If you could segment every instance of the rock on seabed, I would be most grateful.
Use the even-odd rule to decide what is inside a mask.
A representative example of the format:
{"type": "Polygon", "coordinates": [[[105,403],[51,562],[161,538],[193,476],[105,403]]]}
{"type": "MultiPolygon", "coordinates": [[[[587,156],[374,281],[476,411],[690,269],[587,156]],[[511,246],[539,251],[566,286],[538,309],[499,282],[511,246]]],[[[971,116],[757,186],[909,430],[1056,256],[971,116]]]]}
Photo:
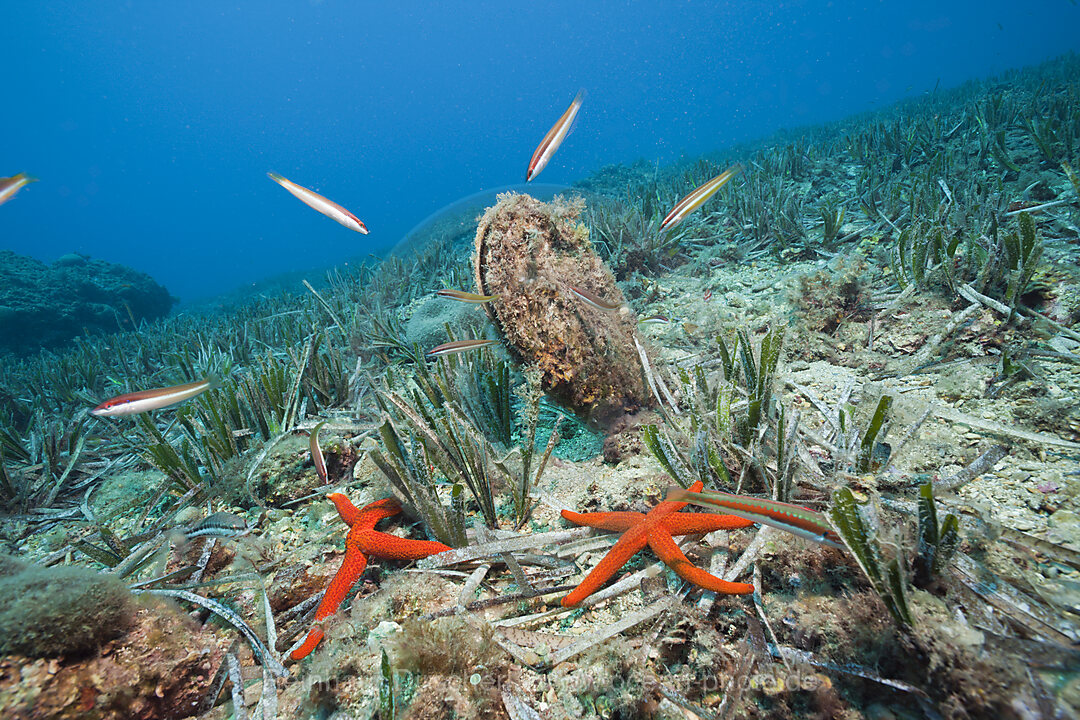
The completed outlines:
{"type": "Polygon", "coordinates": [[[177,299],[148,275],[125,266],[72,254],[64,255],[51,265],[10,251],[0,251],[0,352],[7,351],[19,355],[37,352],[41,348],[54,348],[70,343],[75,336],[136,329],[131,324],[166,316],[177,299]]]}

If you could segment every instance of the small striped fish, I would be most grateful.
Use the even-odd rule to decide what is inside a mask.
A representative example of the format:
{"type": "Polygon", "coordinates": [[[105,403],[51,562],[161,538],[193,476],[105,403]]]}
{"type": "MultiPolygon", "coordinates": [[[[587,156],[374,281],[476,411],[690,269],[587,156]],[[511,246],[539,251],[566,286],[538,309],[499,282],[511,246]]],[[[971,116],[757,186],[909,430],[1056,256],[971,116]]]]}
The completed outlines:
{"type": "Polygon", "coordinates": [[[533,154],[527,171],[526,182],[531,181],[544,169],[561,144],[570,133],[584,98],[584,90],[580,90],[569,107],[545,136],[533,154]]]}
{"type": "Polygon", "coordinates": [[[0,206],[11,199],[24,186],[32,182],[36,182],[37,178],[29,176],[24,173],[19,173],[13,176],[4,178],[0,178],[0,206]]]}
{"type": "Polygon", "coordinates": [[[669,214],[665,217],[660,226],[660,230],[670,230],[680,223],[684,218],[702,205],[725,184],[741,172],[741,167],[737,165],[729,168],[700,186],[679,201],[669,214]]]}
{"type": "Polygon", "coordinates": [[[268,176],[305,204],[350,229],[363,234],[368,234],[368,228],[355,215],[336,203],[304,187],[300,186],[273,172],[269,172],[268,176]]]}
{"type": "Polygon", "coordinates": [[[232,513],[220,511],[208,516],[183,532],[187,539],[202,537],[231,538],[246,535],[249,529],[244,519],[232,513]]]}
{"type": "Polygon", "coordinates": [[[673,487],[668,490],[666,500],[686,502],[711,509],[723,508],[726,512],[760,524],[768,525],[816,542],[844,549],[845,545],[824,514],[797,505],[761,498],[737,495],[717,491],[691,492],[681,488],[673,487]]]}
{"type": "Polygon", "coordinates": [[[427,357],[436,357],[464,352],[497,344],[497,341],[489,339],[466,339],[454,341],[440,345],[427,352],[427,357]]]}
{"type": "Polygon", "coordinates": [[[220,381],[212,376],[200,381],[163,388],[153,389],[124,394],[106,400],[90,411],[92,415],[109,417],[135,414],[164,408],[195,397],[208,390],[220,386],[220,381]]]}
{"type": "Polygon", "coordinates": [[[443,289],[436,292],[438,296],[452,299],[467,303],[476,304],[481,304],[489,302],[499,297],[498,295],[482,295],[454,289],[443,289]]]}
{"type": "Polygon", "coordinates": [[[623,305],[619,303],[611,303],[603,299],[591,292],[572,285],[565,286],[572,291],[572,293],[589,305],[601,311],[610,312],[620,311],[623,305]]]}
{"type": "Polygon", "coordinates": [[[319,444],[319,433],[322,427],[327,422],[321,421],[310,431],[309,444],[311,457],[317,473],[321,481],[324,483],[328,482],[328,474],[324,457],[319,444]]]}

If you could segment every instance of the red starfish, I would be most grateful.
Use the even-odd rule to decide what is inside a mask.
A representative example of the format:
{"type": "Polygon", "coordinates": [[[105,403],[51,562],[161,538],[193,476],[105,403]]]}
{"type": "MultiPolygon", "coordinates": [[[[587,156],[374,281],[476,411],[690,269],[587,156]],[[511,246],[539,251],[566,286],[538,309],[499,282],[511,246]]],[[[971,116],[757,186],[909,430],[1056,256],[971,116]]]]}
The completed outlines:
{"type": "Polygon", "coordinates": [[[311,653],[324,636],[320,622],[337,611],[348,592],[361,576],[367,564],[368,556],[385,559],[416,560],[451,549],[441,542],[405,539],[373,529],[380,520],[398,514],[402,508],[394,498],[384,498],[357,509],[342,493],[332,493],[327,496],[335,505],[340,516],[350,527],[346,540],[346,554],[342,566],[329,585],[315,615],[315,624],[310,630],[303,644],[290,654],[291,659],[299,660],[311,653]]]}
{"type": "MultiPolygon", "coordinates": [[[[655,554],[679,576],[701,588],[724,594],[749,594],[753,592],[753,585],[725,581],[693,565],[673,540],[673,536],[711,532],[715,530],[740,528],[752,525],[752,521],[730,515],[700,513],[679,515],[674,514],[686,506],[686,502],[662,501],[646,514],[634,512],[577,513],[563,509],[562,516],[574,523],[600,529],[624,532],[622,536],[579,585],[560,602],[565,607],[573,607],[597,590],[634,555],[648,544],[655,554]]],[[[698,492],[704,487],[701,481],[690,487],[690,492],[698,492]]]]}

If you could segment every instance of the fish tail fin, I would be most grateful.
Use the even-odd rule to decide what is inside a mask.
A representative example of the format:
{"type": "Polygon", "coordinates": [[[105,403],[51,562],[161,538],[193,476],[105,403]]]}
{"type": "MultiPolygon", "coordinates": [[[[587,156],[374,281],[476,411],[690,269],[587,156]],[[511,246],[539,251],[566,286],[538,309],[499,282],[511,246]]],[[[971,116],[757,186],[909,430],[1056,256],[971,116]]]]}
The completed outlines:
{"type": "Polygon", "coordinates": [[[182,552],[186,553],[191,544],[191,540],[188,536],[186,529],[178,527],[168,533],[171,542],[175,545],[174,549],[178,552],[182,552]]]}
{"type": "Polygon", "coordinates": [[[39,178],[29,175],[25,173],[19,173],[16,177],[22,178],[27,184],[39,181],[39,178]]]}
{"type": "Polygon", "coordinates": [[[274,172],[267,172],[268,177],[276,182],[280,183],[286,179],[284,177],[274,172]]]}
{"type": "Polygon", "coordinates": [[[578,112],[575,114],[572,122],[566,133],[566,137],[568,137],[575,131],[578,126],[580,117],[580,107],[586,95],[586,89],[580,88],[572,104],[578,106],[578,112]]]}
{"type": "Polygon", "coordinates": [[[678,486],[668,486],[664,500],[671,502],[684,502],[688,500],[690,496],[686,489],[678,486]]]}
{"type": "Polygon", "coordinates": [[[216,372],[212,372],[207,375],[208,390],[213,390],[222,387],[224,383],[221,375],[216,372]]]}

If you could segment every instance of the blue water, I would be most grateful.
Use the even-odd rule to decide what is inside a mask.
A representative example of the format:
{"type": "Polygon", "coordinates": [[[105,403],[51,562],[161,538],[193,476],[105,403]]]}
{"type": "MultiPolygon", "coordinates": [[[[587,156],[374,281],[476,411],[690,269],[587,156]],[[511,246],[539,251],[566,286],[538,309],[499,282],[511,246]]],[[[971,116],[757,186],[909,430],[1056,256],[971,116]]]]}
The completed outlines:
{"type": "Polygon", "coordinates": [[[839,118],[900,99],[1080,49],[1080,8],[1068,0],[1037,2],[543,2],[215,2],[2,2],[0,6],[0,45],[4,50],[0,122],[0,176],[24,171],[42,178],[0,209],[0,246],[49,261],[73,250],[145,270],[186,301],[216,293],[280,272],[317,267],[394,246],[410,228],[441,206],[486,188],[521,182],[534,147],[582,86],[588,92],[577,129],[539,178],[544,183],[570,183],[609,163],[646,159],[665,163],[786,128],[839,118]],[[303,206],[265,176],[272,169],[345,205],[368,225],[372,234],[362,237],[303,206]]]}

